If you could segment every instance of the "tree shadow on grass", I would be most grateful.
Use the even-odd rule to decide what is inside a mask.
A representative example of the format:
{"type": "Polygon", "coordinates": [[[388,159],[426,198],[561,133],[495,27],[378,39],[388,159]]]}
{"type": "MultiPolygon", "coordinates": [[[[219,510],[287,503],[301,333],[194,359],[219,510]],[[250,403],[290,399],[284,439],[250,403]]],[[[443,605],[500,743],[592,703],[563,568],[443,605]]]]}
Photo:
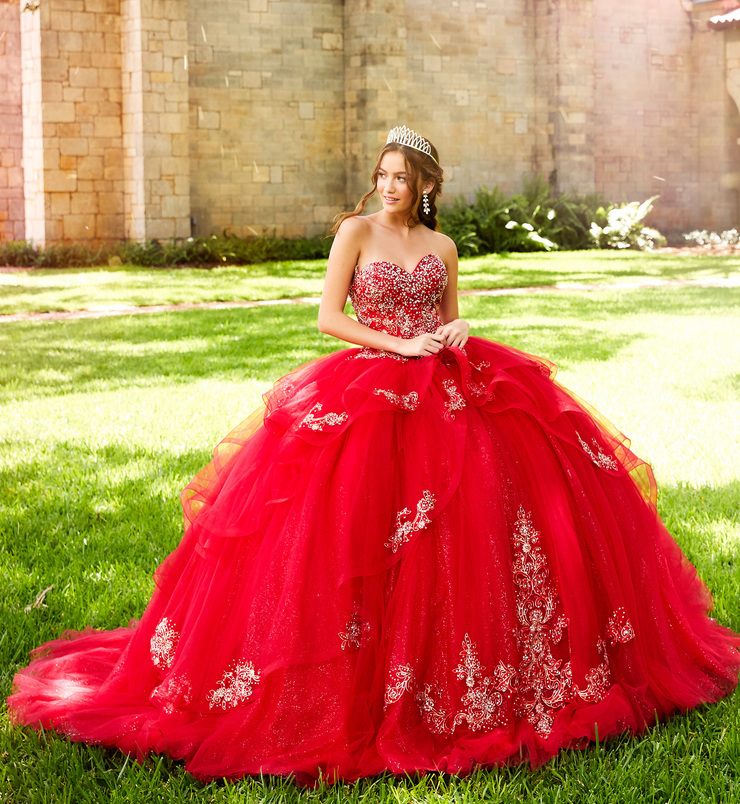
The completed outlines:
{"type": "Polygon", "coordinates": [[[0,446],[0,600],[0,666],[6,675],[11,665],[24,660],[29,650],[42,640],[56,637],[64,628],[117,627],[140,615],[152,591],[152,572],[180,541],[183,525],[179,492],[210,458],[212,443],[199,450],[175,451],[111,444],[94,447],[73,441],[57,442],[31,456],[23,443],[9,441],[0,446]],[[41,590],[54,586],[42,606],[24,611],[41,590]]]}

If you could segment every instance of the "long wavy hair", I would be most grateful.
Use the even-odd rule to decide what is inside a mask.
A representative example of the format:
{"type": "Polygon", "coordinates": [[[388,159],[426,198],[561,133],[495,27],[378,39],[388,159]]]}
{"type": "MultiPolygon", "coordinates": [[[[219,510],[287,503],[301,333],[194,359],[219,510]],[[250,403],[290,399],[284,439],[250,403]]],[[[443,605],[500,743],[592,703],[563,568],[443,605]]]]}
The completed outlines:
{"type": "Polygon", "coordinates": [[[387,143],[379,153],[371,178],[373,188],[362,197],[354,210],[337,215],[330,234],[335,235],[341,224],[345,219],[359,215],[363,212],[367,203],[377,191],[377,182],[383,156],[392,151],[400,151],[404,156],[412,197],[412,204],[407,222],[411,229],[420,223],[435,231],[439,231],[440,227],[437,217],[436,199],[440,196],[443,182],[443,171],[438,163],[439,157],[436,147],[429,142],[434,160],[421,151],[396,143],[387,143]],[[433,182],[433,188],[428,194],[430,212],[425,214],[421,204],[424,185],[433,182]]]}

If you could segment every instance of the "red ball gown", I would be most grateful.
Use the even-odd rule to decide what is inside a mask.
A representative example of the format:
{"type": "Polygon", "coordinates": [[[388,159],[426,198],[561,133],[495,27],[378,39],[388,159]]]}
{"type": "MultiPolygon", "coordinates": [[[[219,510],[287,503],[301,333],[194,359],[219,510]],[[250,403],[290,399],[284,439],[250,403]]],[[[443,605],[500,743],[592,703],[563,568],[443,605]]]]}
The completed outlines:
{"type": "MultiPolygon", "coordinates": [[[[411,358],[367,348],[344,349],[304,365],[277,381],[261,409],[218,444],[213,459],[182,492],[186,526],[182,542],[155,572],[155,590],[141,621],[117,630],[70,632],[36,650],[31,665],[17,673],[8,706],[14,723],[54,729],[72,739],[112,746],[140,757],[149,752],[168,752],[199,778],[256,774],[293,774],[299,781],[352,779],[384,772],[443,771],[460,774],[477,767],[527,761],[540,764],[560,751],[624,732],[638,732],[658,719],[725,696],[737,685],[740,638],[710,618],[711,596],[656,514],[654,477],[621,434],[554,380],[550,362],[474,336],[463,348],[446,348],[434,356],[411,358]]],[[[428,254],[411,273],[390,262],[375,262],[357,270],[349,292],[358,320],[370,327],[406,338],[438,329],[438,306],[448,278],[442,260],[428,254]]]]}

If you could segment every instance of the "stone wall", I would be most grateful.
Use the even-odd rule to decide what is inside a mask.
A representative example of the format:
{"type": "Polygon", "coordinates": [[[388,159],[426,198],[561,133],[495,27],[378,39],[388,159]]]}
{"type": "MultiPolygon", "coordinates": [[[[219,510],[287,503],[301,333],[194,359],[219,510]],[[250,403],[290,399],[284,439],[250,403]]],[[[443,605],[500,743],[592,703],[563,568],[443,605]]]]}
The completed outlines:
{"type": "Polygon", "coordinates": [[[122,65],[122,161],[124,181],[122,200],[125,212],[125,237],[136,240],[183,238],[190,236],[190,175],[191,171],[189,117],[187,4],[182,0],[122,0],[120,5],[122,65]]]}
{"type": "Polygon", "coordinates": [[[507,194],[521,189],[525,178],[542,175],[559,191],[597,192],[616,202],[661,195],[652,221],[665,229],[727,228],[737,223],[740,156],[738,114],[726,85],[726,66],[737,61],[732,36],[707,31],[706,20],[722,3],[695,5],[669,0],[626,0],[616,5],[606,0],[209,0],[43,0],[37,13],[20,12],[19,3],[0,2],[6,35],[0,44],[0,77],[6,90],[0,133],[7,143],[0,172],[0,238],[27,236],[39,242],[166,238],[217,233],[299,235],[324,233],[336,213],[353,206],[366,189],[375,155],[389,127],[404,123],[426,135],[438,146],[446,172],[445,199],[497,184],[507,194]],[[23,173],[18,168],[19,70],[22,77],[23,173]],[[19,29],[22,43],[20,67],[17,46],[19,29]]]}

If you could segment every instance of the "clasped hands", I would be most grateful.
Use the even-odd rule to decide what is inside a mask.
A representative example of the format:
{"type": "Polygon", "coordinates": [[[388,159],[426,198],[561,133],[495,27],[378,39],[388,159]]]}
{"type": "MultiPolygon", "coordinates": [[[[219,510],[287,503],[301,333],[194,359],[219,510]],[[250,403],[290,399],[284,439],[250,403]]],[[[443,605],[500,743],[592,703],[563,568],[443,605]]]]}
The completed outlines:
{"type": "Polygon", "coordinates": [[[469,332],[469,324],[464,319],[456,319],[441,326],[433,333],[425,333],[410,339],[402,339],[398,353],[404,356],[411,357],[433,355],[445,348],[453,347],[462,348],[467,341],[469,332]]]}

